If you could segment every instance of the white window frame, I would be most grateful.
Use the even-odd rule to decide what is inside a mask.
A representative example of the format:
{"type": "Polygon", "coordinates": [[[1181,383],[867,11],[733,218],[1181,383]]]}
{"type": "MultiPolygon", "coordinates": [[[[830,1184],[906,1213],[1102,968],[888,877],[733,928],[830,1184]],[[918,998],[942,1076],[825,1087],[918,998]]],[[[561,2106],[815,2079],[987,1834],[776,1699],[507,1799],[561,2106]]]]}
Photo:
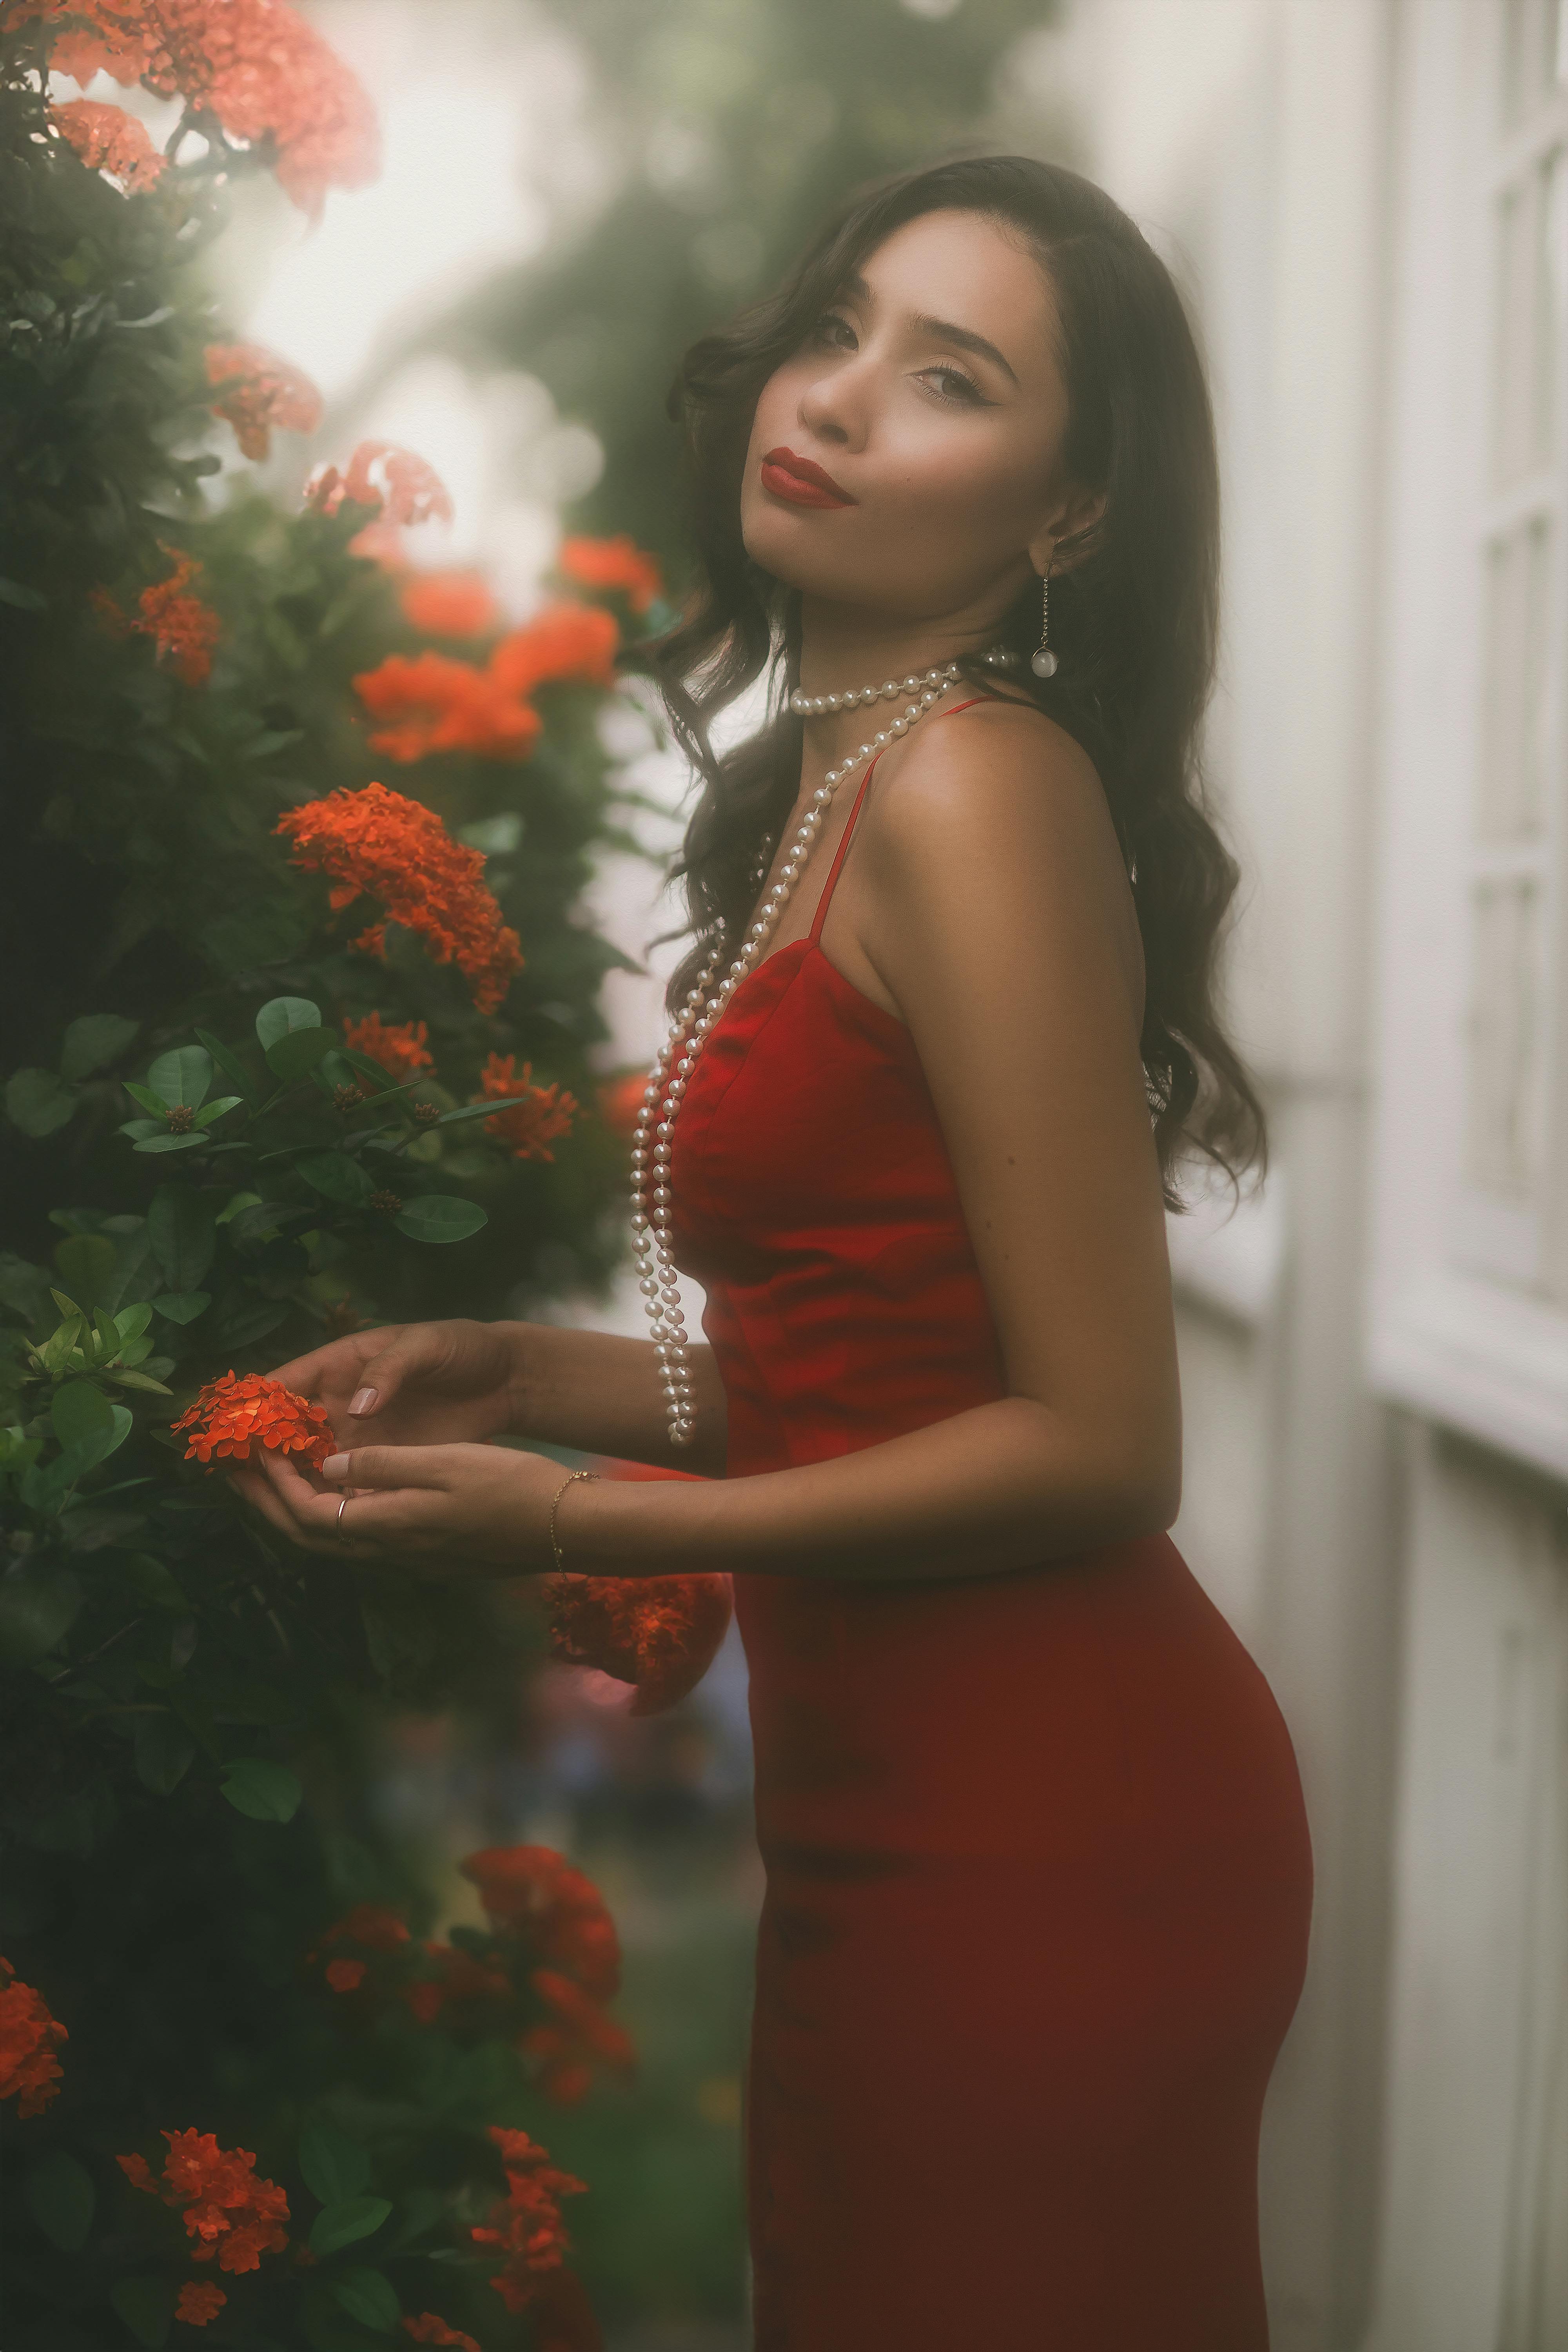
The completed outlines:
{"type": "MultiPolygon", "coordinates": [[[[1557,143],[1568,159],[1568,74],[1506,134],[1500,125],[1503,41],[1520,26],[1541,51],[1567,0],[1405,0],[1400,34],[1405,56],[1395,175],[1394,305],[1388,407],[1378,951],[1377,1087],[1369,1350],[1373,1381],[1389,1397],[1562,1477],[1568,1475],[1568,972],[1562,914],[1568,894],[1568,299],[1561,302],[1554,340],[1556,401],[1539,463],[1500,486],[1493,462],[1496,404],[1530,356],[1508,349],[1499,370],[1499,201],[1557,143]],[[1487,837],[1480,814],[1499,735],[1489,721],[1488,565],[1501,536],[1536,516],[1553,530],[1545,606],[1544,821],[1531,839],[1487,837]],[[1483,888],[1503,883],[1533,891],[1540,918],[1529,960],[1540,1088],[1531,1107],[1532,1181],[1485,1192],[1474,1176],[1478,903],[1483,888]]],[[[1559,285],[1568,280],[1568,234],[1558,247],[1559,285]]]]}

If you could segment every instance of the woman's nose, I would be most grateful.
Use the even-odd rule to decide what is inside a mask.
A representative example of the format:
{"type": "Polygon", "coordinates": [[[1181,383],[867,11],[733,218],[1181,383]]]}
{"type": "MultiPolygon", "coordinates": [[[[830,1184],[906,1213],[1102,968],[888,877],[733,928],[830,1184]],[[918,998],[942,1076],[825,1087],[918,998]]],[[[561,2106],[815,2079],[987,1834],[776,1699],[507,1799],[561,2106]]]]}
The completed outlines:
{"type": "Polygon", "coordinates": [[[869,424],[868,387],[853,362],[811,382],[802,393],[798,409],[801,421],[817,438],[856,450],[865,444],[869,424]]]}

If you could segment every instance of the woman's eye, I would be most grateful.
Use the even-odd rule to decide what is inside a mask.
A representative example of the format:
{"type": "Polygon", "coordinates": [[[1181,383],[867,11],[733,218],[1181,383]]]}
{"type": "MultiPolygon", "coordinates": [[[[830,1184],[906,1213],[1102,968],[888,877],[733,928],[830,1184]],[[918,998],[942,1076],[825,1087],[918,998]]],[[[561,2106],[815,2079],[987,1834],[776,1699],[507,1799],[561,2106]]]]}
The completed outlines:
{"type": "Polygon", "coordinates": [[[931,383],[938,397],[956,404],[988,404],[973,380],[957,369],[947,367],[937,367],[922,372],[921,381],[931,383]]]}
{"type": "Polygon", "coordinates": [[[826,313],[817,320],[813,330],[813,340],[821,344],[838,349],[851,349],[855,347],[854,331],[847,320],[838,314],[826,313]]]}

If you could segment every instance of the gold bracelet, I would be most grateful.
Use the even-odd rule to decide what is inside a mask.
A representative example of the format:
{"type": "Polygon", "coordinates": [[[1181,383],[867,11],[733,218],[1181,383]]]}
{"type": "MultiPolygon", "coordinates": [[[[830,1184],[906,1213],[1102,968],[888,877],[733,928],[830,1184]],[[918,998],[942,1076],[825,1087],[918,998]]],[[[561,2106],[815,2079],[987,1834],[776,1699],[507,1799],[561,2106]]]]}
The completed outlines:
{"type": "Polygon", "coordinates": [[[572,1472],[562,1481],[553,1496],[549,1516],[549,1533],[557,1572],[564,1573],[564,1566],[556,1530],[556,1516],[561,1499],[569,1486],[578,1480],[598,1481],[599,1475],[580,1467],[572,1472]]]}

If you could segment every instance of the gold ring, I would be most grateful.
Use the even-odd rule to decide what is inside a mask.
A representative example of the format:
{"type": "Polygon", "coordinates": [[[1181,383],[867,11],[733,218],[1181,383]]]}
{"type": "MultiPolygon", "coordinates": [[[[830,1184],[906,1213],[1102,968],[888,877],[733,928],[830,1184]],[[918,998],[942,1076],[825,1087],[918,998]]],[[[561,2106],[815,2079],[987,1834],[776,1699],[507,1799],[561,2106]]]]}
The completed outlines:
{"type": "Polygon", "coordinates": [[[345,1540],[342,1531],[342,1517],[350,1497],[345,1494],[340,1500],[339,1510],[337,1515],[336,1528],[337,1537],[340,1541],[345,1540]]]}

